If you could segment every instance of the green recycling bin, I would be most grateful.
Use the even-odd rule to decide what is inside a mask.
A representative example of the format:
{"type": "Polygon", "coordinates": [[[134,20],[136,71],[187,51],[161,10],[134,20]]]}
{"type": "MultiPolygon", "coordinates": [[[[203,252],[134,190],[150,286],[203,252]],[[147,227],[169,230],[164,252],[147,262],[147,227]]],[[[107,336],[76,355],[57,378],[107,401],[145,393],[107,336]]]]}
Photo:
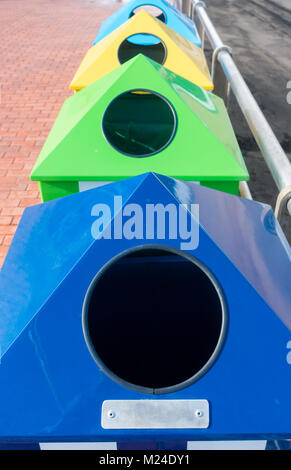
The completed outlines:
{"type": "Polygon", "coordinates": [[[39,181],[42,200],[46,201],[140,174],[150,171],[185,180],[198,182],[202,185],[237,195],[240,181],[250,179],[225,107],[221,99],[170,71],[142,55],[138,55],[107,75],[66,100],[38,158],[31,175],[31,179],[39,181]]]}

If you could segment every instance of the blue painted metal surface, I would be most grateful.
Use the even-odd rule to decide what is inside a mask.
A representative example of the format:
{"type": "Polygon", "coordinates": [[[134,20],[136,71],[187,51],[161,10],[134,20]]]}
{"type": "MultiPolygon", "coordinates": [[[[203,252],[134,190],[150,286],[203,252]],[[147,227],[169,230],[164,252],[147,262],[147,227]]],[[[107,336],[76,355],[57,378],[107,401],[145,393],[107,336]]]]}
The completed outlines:
{"type": "MultiPolygon", "coordinates": [[[[200,47],[202,44],[194,22],[171,5],[164,0],[151,0],[147,1],[143,0],[132,0],[123,6],[103,22],[93,43],[94,45],[116,29],[129,19],[136,8],[147,5],[154,6],[160,9],[164,14],[166,18],[165,24],[172,29],[191,42],[200,47]]],[[[130,39],[131,42],[138,44],[155,44],[155,38],[140,34],[135,37],[130,39]]]]}
{"type": "Polygon", "coordinates": [[[36,450],[41,450],[39,444],[37,443],[20,443],[14,442],[16,443],[0,443],[0,451],[5,450],[11,451],[20,450],[29,450],[27,451],[36,450]]]}
{"type": "Polygon", "coordinates": [[[290,249],[270,208],[265,205],[189,183],[150,173],[26,209],[20,223],[0,274],[0,342],[1,346],[0,393],[1,414],[0,425],[0,441],[119,441],[170,441],[220,439],[291,438],[290,416],[291,412],[290,387],[291,367],[288,363],[286,346],[290,338],[291,317],[290,280],[290,249]],[[180,249],[180,239],[132,239],[93,239],[91,234],[92,220],[91,209],[97,203],[107,204],[116,215],[113,198],[122,195],[124,204],[138,204],[142,207],[149,203],[174,204],[199,204],[200,210],[199,246],[189,253],[205,264],[219,281],[228,305],[228,328],[223,348],[209,371],[193,384],[173,393],[153,397],[164,399],[207,399],[211,406],[209,429],[141,430],[110,430],[101,428],[101,408],[103,400],[118,399],[150,399],[151,395],[125,388],[100,371],[91,356],[84,339],[82,328],[82,306],[87,289],[97,272],[116,255],[134,246],[158,244],[180,249]]]}

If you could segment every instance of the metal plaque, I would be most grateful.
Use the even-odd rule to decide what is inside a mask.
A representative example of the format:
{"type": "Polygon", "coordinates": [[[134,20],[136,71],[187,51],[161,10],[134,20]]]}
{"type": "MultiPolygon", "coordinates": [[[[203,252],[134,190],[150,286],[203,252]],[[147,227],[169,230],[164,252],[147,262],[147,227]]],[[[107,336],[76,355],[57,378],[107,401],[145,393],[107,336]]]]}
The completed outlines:
{"type": "Polygon", "coordinates": [[[151,400],[105,400],[102,405],[102,413],[101,424],[104,429],[199,429],[208,428],[209,424],[209,405],[207,400],[160,400],[155,399],[151,400]]]}

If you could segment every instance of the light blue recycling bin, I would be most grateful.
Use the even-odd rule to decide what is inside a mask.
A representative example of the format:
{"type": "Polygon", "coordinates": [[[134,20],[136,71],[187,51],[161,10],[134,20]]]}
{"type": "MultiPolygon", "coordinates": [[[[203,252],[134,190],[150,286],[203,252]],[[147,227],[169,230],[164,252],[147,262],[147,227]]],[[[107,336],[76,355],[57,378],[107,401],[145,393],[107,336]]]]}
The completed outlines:
{"type": "MultiPolygon", "coordinates": [[[[143,0],[132,0],[123,6],[103,22],[93,43],[93,46],[100,41],[110,33],[120,26],[130,18],[138,7],[147,6],[152,6],[161,9],[161,15],[157,17],[169,27],[191,42],[201,48],[202,43],[194,22],[185,15],[164,0],[150,0],[147,2],[143,0]]],[[[153,36],[140,34],[130,38],[130,41],[136,44],[142,44],[146,45],[155,44],[155,39],[153,36]]]]}

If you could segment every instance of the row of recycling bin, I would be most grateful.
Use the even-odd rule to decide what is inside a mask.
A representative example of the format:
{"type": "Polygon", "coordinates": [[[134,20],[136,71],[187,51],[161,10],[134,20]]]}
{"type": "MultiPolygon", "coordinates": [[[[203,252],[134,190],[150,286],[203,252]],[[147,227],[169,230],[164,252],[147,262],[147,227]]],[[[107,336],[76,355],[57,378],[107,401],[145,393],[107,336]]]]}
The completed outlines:
{"type": "Polygon", "coordinates": [[[0,318],[1,370],[0,404],[6,404],[1,409],[0,440],[51,441],[177,441],[215,439],[291,437],[290,368],[285,354],[291,328],[290,305],[290,248],[269,206],[239,197],[239,182],[250,178],[223,101],[212,92],[213,86],[195,25],[163,0],[150,1],[162,12],[158,18],[145,11],[142,0],[132,0],[105,21],[72,80],[71,87],[75,92],[64,104],[33,169],[31,178],[39,182],[43,203],[25,210],[0,274],[0,318]],[[162,234],[139,221],[147,205],[166,208],[176,221],[188,220],[186,226],[162,234]],[[134,212],[136,217],[127,226],[129,237],[121,220],[134,212]]]}
{"type": "Polygon", "coordinates": [[[213,86],[198,34],[193,23],[164,1],[152,2],[164,12],[164,22],[143,9],[132,14],[143,1],[132,0],[104,22],[92,47],[88,50],[69,87],[76,93],[65,102],[32,171],[31,178],[38,181],[43,201],[71,194],[104,182],[114,181],[151,171],[189,181],[197,181],[202,185],[234,194],[239,194],[239,181],[248,180],[249,176],[226,109],[222,100],[211,92],[213,86]]]}

